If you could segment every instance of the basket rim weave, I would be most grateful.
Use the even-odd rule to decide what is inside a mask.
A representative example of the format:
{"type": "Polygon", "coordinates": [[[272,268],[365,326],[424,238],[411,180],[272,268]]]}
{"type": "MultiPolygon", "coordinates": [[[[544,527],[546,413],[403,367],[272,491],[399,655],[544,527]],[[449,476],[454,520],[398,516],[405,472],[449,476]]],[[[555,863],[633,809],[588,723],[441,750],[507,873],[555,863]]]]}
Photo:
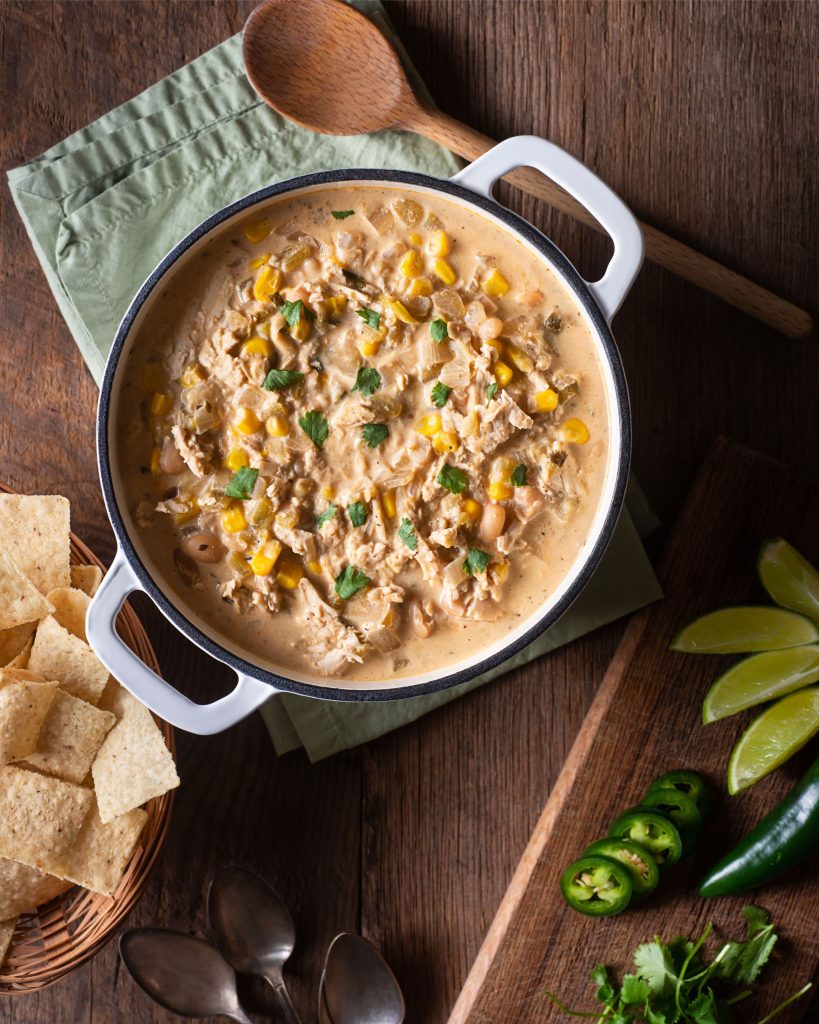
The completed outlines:
{"type": "MultiPolygon", "coordinates": [[[[35,992],[53,984],[91,959],[108,941],[139,899],[168,834],[175,789],[145,804],[148,818],[116,892],[111,898],[76,886],[30,913],[19,918],[7,955],[0,969],[0,995],[19,995],[35,992]]],[[[160,671],[155,652],[141,622],[127,602],[118,618],[118,630],[129,647],[154,671],[160,671]]],[[[75,534],[70,533],[70,560],[72,565],[95,565],[105,573],[105,565],[75,534]]],[[[175,757],[174,730],[169,724],[154,716],[171,753],[175,757]]],[[[1,482],[0,492],[18,493],[1,482]]]]}

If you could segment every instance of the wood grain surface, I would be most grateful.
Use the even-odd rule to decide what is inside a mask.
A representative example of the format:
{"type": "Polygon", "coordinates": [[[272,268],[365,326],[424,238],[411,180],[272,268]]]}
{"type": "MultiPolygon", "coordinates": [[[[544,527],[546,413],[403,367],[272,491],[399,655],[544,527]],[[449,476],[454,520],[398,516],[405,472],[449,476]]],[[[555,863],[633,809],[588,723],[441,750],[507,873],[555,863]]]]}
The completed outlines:
{"type": "MultiPolygon", "coordinates": [[[[761,904],[780,925],[783,940],[764,975],[765,982],[751,1012],[759,1020],[812,978],[819,962],[819,864],[815,861],[799,872],[750,895],[705,901],[693,895],[706,865],[714,863],[758,822],[791,788],[817,754],[812,746],[804,750],[786,766],[732,799],[723,793],[727,753],[754,715],[753,711],[704,728],[700,704],[712,681],[736,659],[686,655],[668,650],[674,634],[692,617],[726,605],[764,602],[768,599],[755,576],[760,537],[785,536],[814,564],[819,560],[819,484],[739,447],[720,442],[709,456],[691,492],[661,560],[660,575],[666,599],[633,616],[534,831],[452,1015],[449,1024],[528,1024],[556,1014],[543,999],[546,988],[572,1007],[590,1008],[594,990],[586,971],[574,969],[579,949],[589,966],[629,952],[657,932],[669,940],[680,934],[698,936],[708,921],[715,923],[714,945],[744,934],[741,906],[748,901],[761,904]],[[667,770],[698,769],[718,796],[696,852],[664,873],[653,895],[621,916],[607,920],[586,918],[564,905],[558,892],[561,872],[625,810],[638,804],[652,781],[667,770]],[[742,510],[741,516],[714,515],[714,508],[742,510]]],[[[807,999],[781,1017],[783,1023],[803,1017],[807,999]]]]}
{"type": "MultiPolygon", "coordinates": [[[[539,661],[394,734],[312,767],[299,752],[277,760],[260,719],[254,717],[226,735],[203,739],[178,734],[181,786],[169,846],[129,924],[155,923],[205,934],[205,889],[215,867],[234,860],[264,873],[285,894],[298,924],[299,943],[289,974],[297,1006],[311,1021],[321,960],[333,933],[358,929],[384,951],[406,991],[410,1024],[444,1024],[624,629],[616,624],[539,661]]],[[[386,6],[441,109],[493,137],[532,132],[554,140],[598,171],[643,218],[815,313],[819,304],[816,101],[819,7],[786,2],[633,3],[405,0],[386,6]]],[[[819,360],[816,340],[791,342],[652,265],[647,265],[614,325],[630,380],[635,426],[634,468],[664,524],[671,524],[714,436],[720,432],[817,476],[819,452],[816,394],[819,360]]],[[[0,161],[4,169],[22,163],[241,28],[251,2],[6,2],[1,5],[2,73],[0,161]]],[[[0,231],[0,455],[3,477],[17,489],[58,491],[72,498],[75,530],[102,556],[114,552],[97,482],[93,438],[96,389],[57,310],[4,185],[0,231]]],[[[41,995],[0,1005],[2,1024],[165,1024],[172,1017],[150,1006],[120,970],[111,945],[93,963],[41,995]]],[[[227,691],[228,677],[146,608],[144,618],[166,674],[201,700],[227,691]]],[[[587,275],[601,271],[607,250],[597,234],[508,190],[509,203],[548,232],[587,275]]],[[[254,984],[250,1000],[275,1020],[265,992],[254,984]]]]}

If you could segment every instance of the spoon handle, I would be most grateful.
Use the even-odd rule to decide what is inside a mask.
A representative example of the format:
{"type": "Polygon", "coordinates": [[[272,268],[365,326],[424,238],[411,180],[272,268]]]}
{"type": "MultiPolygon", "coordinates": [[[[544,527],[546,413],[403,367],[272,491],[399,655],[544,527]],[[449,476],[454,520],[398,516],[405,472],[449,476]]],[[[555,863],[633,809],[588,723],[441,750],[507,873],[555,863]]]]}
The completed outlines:
{"type": "MultiPolygon", "coordinates": [[[[679,241],[641,221],[640,226],[644,236],[645,254],[648,259],[765,323],[786,336],[797,338],[808,336],[813,330],[813,320],[807,312],[679,241]]],[[[413,102],[402,110],[400,126],[422,135],[470,160],[474,160],[497,144],[494,140],[438,110],[431,110],[413,102]]],[[[523,190],[545,201],[553,207],[598,230],[603,230],[583,207],[556,185],[531,168],[521,168],[510,173],[506,179],[523,190]]]]}
{"type": "Polygon", "coordinates": [[[295,1009],[283,980],[280,978],[267,978],[267,979],[278,999],[286,1024],[303,1024],[295,1009]]]}

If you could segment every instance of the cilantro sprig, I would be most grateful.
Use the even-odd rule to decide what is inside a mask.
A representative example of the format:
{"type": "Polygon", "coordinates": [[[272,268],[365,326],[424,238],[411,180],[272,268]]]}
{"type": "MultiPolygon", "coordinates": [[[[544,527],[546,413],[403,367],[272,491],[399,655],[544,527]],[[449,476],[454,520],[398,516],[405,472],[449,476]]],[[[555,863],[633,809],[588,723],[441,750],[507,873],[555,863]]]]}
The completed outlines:
{"type": "Polygon", "coordinates": [[[517,464],[512,471],[510,478],[510,483],[515,487],[525,486],[527,482],[527,475],[528,467],[524,464],[517,464]]]}
{"type": "Polygon", "coordinates": [[[467,474],[462,470],[445,463],[441,468],[436,478],[438,484],[444,487],[454,494],[460,494],[466,487],[468,480],[467,474]]]}
{"type": "Polygon", "coordinates": [[[469,575],[473,575],[484,572],[490,561],[490,555],[477,548],[471,548],[468,553],[464,563],[464,569],[469,575]]]}
{"type": "Polygon", "coordinates": [[[228,484],[225,490],[225,495],[232,498],[246,500],[250,500],[260,470],[244,466],[238,469],[234,476],[228,484]]]}
{"type": "Polygon", "coordinates": [[[335,579],[334,588],[337,595],[343,600],[347,600],[371,584],[372,580],[362,572],[353,566],[347,565],[335,579]]]}
{"type": "Polygon", "coordinates": [[[263,389],[273,391],[283,389],[299,383],[305,378],[303,372],[274,368],[269,371],[262,385],[263,389]]]}
{"type": "Polygon", "coordinates": [[[329,432],[329,426],[325,417],[319,412],[315,410],[311,410],[298,418],[298,424],[304,432],[313,442],[317,448],[321,449],[327,439],[329,432]]]}
{"type": "Polygon", "coordinates": [[[433,388],[431,394],[431,401],[437,408],[442,408],[446,403],[452,390],[453,389],[439,380],[433,388]]]}
{"type": "Polygon", "coordinates": [[[496,395],[498,391],[498,385],[495,381],[486,386],[487,402],[487,407],[492,400],[493,400],[496,395]]]}
{"type": "Polygon", "coordinates": [[[363,366],[358,369],[354,385],[351,391],[359,391],[362,396],[369,397],[377,390],[381,387],[382,381],[380,373],[373,367],[363,366]]]}
{"type": "Polygon", "coordinates": [[[433,340],[440,343],[448,338],[448,325],[443,319],[437,318],[429,323],[429,332],[433,340]]]}
{"type": "Polygon", "coordinates": [[[369,448],[376,448],[389,436],[389,428],[386,424],[380,423],[369,423],[362,426],[362,432],[363,440],[369,448]]]}
{"type": "Polygon", "coordinates": [[[348,505],[347,512],[353,527],[360,527],[366,522],[369,513],[365,502],[357,501],[348,505]]]}
{"type": "Polygon", "coordinates": [[[294,301],[285,301],[279,311],[282,315],[290,327],[294,328],[302,319],[315,320],[315,314],[304,303],[301,299],[294,301]]]}
{"type": "Polygon", "coordinates": [[[337,220],[343,220],[350,216],[354,214],[355,210],[349,209],[351,210],[335,210],[331,211],[332,217],[337,220]]]}
{"type": "Polygon", "coordinates": [[[408,517],[403,517],[397,533],[398,536],[409,549],[414,552],[417,550],[418,542],[414,525],[408,517]]]}
{"type": "Polygon", "coordinates": [[[378,331],[380,328],[381,313],[368,307],[364,307],[357,311],[357,315],[373,330],[378,331]]]}
{"type": "Polygon", "coordinates": [[[334,503],[330,503],[327,507],[321,514],[317,516],[316,523],[317,529],[321,529],[327,522],[334,518],[338,511],[339,506],[334,503]]]}

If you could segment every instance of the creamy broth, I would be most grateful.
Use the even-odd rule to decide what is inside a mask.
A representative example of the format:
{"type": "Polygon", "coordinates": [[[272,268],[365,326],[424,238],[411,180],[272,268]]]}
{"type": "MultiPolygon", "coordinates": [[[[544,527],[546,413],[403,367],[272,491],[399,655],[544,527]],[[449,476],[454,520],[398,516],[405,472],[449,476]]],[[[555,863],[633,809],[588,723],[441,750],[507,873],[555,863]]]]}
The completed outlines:
{"type": "Polygon", "coordinates": [[[469,658],[507,636],[557,588],[584,548],[601,498],[609,440],[607,403],[594,343],[583,314],[556,276],[512,235],[484,217],[443,198],[393,187],[328,188],[276,203],[226,231],[172,277],[142,327],[128,360],[115,432],[127,504],[151,563],[181,600],[253,662],[297,675],[367,682],[416,676],[469,658]]]}

